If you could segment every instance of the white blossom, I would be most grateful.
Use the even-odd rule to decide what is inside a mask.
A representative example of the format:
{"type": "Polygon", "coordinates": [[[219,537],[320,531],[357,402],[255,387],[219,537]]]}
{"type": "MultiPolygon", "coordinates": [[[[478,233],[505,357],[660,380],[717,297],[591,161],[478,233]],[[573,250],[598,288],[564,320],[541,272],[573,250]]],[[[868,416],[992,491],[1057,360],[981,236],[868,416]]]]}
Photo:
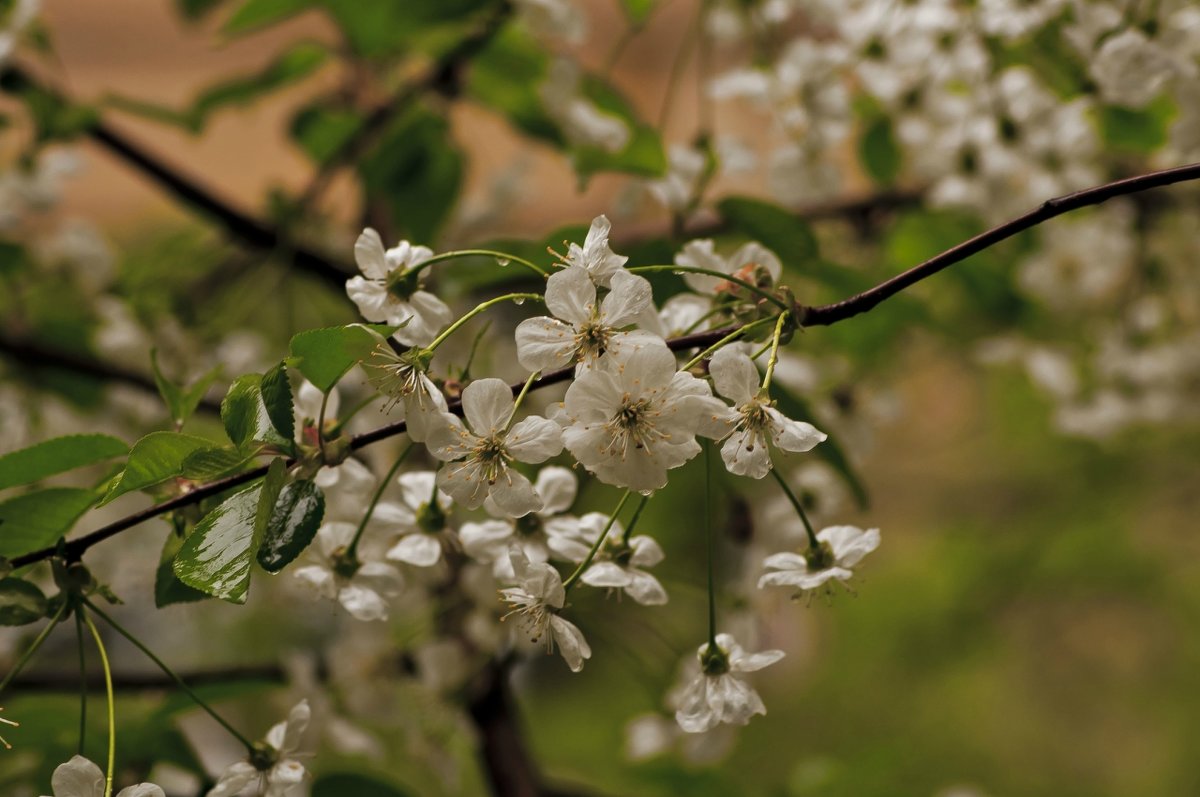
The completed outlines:
{"type": "Polygon", "coordinates": [[[448,526],[447,517],[452,506],[451,498],[443,491],[435,488],[436,475],[433,471],[406,472],[397,478],[402,493],[400,503],[380,503],[375,510],[375,519],[400,534],[400,538],[385,554],[387,559],[422,567],[430,567],[441,561],[446,545],[457,545],[453,530],[448,526]]]}
{"type": "Polygon", "coordinates": [[[553,653],[555,645],[573,673],[581,671],[585,660],[591,657],[591,649],[577,626],[558,615],[565,604],[566,594],[561,577],[554,567],[545,563],[531,563],[519,547],[514,546],[510,551],[511,563],[517,586],[501,590],[504,600],[513,605],[513,609],[505,617],[517,615],[533,643],[544,641],[548,653],[553,653]]]}
{"type": "Polygon", "coordinates": [[[561,368],[574,361],[589,368],[605,353],[618,354],[623,347],[643,343],[655,336],[643,331],[622,331],[652,305],[651,285],[646,278],[621,270],[611,276],[611,289],[601,302],[597,302],[597,289],[586,269],[569,267],[551,275],[546,283],[545,303],[555,318],[542,316],[526,319],[516,328],[517,356],[522,366],[532,372],[561,368]]]}
{"type": "Polygon", "coordinates": [[[612,277],[623,268],[629,257],[615,254],[611,249],[609,239],[612,225],[606,216],[601,215],[594,218],[582,246],[572,242],[568,244],[568,251],[564,259],[567,266],[585,269],[595,284],[601,287],[610,287],[612,277]]]}
{"type": "Polygon", "coordinates": [[[296,754],[311,717],[311,710],[307,701],[303,700],[292,708],[286,720],[279,722],[269,730],[264,740],[271,754],[271,761],[268,767],[261,770],[248,761],[238,761],[228,767],[213,788],[208,791],[207,797],[235,797],[252,785],[257,785],[257,793],[265,797],[288,797],[293,788],[301,784],[306,776],[305,766],[297,760],[296,754]]]}
{"type": "MultiPolygon", "coordinates": [[[[79,755],[75,755],[68,761],[58,766],[54,771],[51,782],[54,797],[104,797],[106,790],[105,774],[95,763],[79,755]]],[[[164,797],[163,789],[151,783],[143,783],[124,788],[117,792],[116,797],[164,797]]]]}
{"type": "Polygon", "coordinates": [[[672,213],[684,212],[697,197],[699,187],[707,166],[707,157],[703,151],[694,147],[672,144],[668,152],[668,166],[666,174],[661,178],[647,182],[646,189],[660,204],[672,213]]]}
{"type": "Polygon", "coordinates": [[[734,402],[735,408],[731,415],[736,426],[721,448],[723,461],[731,473],[757,479],[765,477],[772,467],[768,443],[786,452],[808,452],[828,437],[809,423],[786,418],[761,392],[758,370],[749,356],[731,347],[727,347],[718,351],[710,361],[709,369],[716,391],[734,402]]]}
{"type": "Polygon", "coordinates": [[[1001,37],[1010,41],[1018,39],[1042,27],[1063,11],[1067,4],[1067,0],[980,0],[978,10],[980,26],[987,34],[1001,37]]]}
{"type": "Polygon", "coordinates": [[[832,526],[819,531],[816,536],[820,546],[819,552],[808,551],[805,555],[789,552],[782,552],[768,556],[763,563],[766,572],[759,578],[758,588],[769,586],[791,586],[800,591],[817,589],[834,579],[845,583],[853,576],[852,570],[864,556],[877,548],[880,541],[879,529],[863,530],[853,526],[832,526]]]}
{"type": "MultiPolygon", "coordinates": [[[[464,552],[478,562],[491,565],[497,578],[509,578],[513,575],[508,551],[515,545],[520,547],[527,558],[534,563],[546,562],[561,546],[558,541],[572,538],[577,532],[579,519],[567,513],[574,501],[577,493],[577,478],[571,470],[560,466],[549,466],[541,469],[534,484],[534,491],[543,503],[540,509],[518,518],[490,519],[478,522],[464,523],[459,533],[464,552]]],[[[498,509],[493,514],[504,515],[498,509]]]]}
{"type": "Polygon", "coordinates": [[[441,473],[440,486],[457,502],[470,510],[479,507],[490,497],[496,507],[509,516],[518,517],[540,509],[542,504],[528,479],[509,465],[513,461],[537,464],[561,452],[563,446],[561,430],[554,422],[539,416],[530,416],[508,427],[516,407],[511,390],[501,379],[489,378],[474,381],[463,390],[462,401],[466,424],[451,413],[442,413],[442,422],[430,431],[427,443],[433,456],[448,463],[441,473]]]}
{"type": "Polygon", "coordinates": [[[556,540],[556,550],[571,562],[582,563],[607,525],[609,530],[593,561],[580,577],[581,582],[593,587],[620,590],[642,605],[662,605],[668,602],[668,595],[659,580],[645,569],[659,564],[664,559],[664,552],[656,540],[646,535],[634,535],[626,542],[620,522],[603,513],[594,512],[583,515],[574,529],[556,540]]]}
{"type": "Polygon", "coordinates": [[[384,620],[388,615],[388,599],[398,594],[402,586],[401,574],[394,566],[368,557],[361,545],[355,560],[348,559],[347,554],[357,528],[356,524],[343,522],[326,522],[319,528],[314,542],[305,553],[307,563],[295,569],[294,577],[317,597],[338,601],[351,616],[363,621],[384,620]]]}
{"type": "Polygon", "coordinates": [[[1104,41],[1089,61],[1089,73],[1099,86],[1102,96],[1109,102],[1136,108],[1143,107],[1156,97],[1169,81],[1178,74],[1178,64],[1159,43],[1137,28],[1128,28],[1104,41]]]}
{"type": "Polygon", "coordinates": [[[407,434],[412,441],[425,443],[432,424],[440,420],[440,413],[448,411],[448,404],[443,393],[428,375],[420,357],[411,352],[397,354],[383,338],[362,365],[370,383],[387,398],[383,409],[388,412],[398,401],[403,403],[407,434]]]}
{"type": "Polygon", "coordinates": [[[576,145],[597,147],[609,153],[615,153],[624,149],[631,137],[629,127],[623,119],[603,110],[583,95],[581,86],[582,76],[579,66],[575,62],[561,57],[552,64],[547,79],[538,89],[546,111],[562,128],[565,135],[570,142],[576,145]]]}
{"type": "Polygon", "coordinates": [[[728,433],[728,407],[713,397],[707,384],[689,373],[677,371],[674,355],[662,343],[640,347],[619,360],[607,358],[598,367],[580,374],[567,390],[560,419],[564,425],[563,442],[578,462],[606,483],[646,492],[662,488],[667,482],[667,471],[685,463],[701,451],[696,434],[718,438],[728,433]]]}
{"type": "Polygon", "coordinates": [[[746,673],[760,670],[782,659],[785,653],[779,649],[747,654],[730,634],[717,634],[716,640],[717,651],[712,651],[707,643],[700,646],[697,654],[701,670],[679,695],[679,707],[675,715],[680,728],[689,733],[703,733],[722,723],[745,726],[755,714],[766,714],[766,709],[759,695],[741,676],[746,673]]]}
{"type": "Polygon", "coordinates": [[[346,291],[365,319],[399,327],[392,336],[405,346],[425,346],[432,342],[440,330],[452,320],[452,311],[443,301],[431,293],[420,289],[418,281],[411,275],[406,275],[407,270],[432,257],[433,253],[429,248],[402,241],[395,247],[385,250],[379,233],[367,227],[360,235],[354,246],[356,262],[363,274],[347,280],[346,291]]]}
{"type": "MultiPolygon", "coordinates": [[[[701,268],[735,276],[746,281],[757,284],[760,277],[775,285],[782,274],[782,265],[778,257],[771,251],[757,242],[750,242],[743,245],[727,258],[716,253],[713,241],[709,239],[689,241],[675,257],[675,264],[689,268],[701,268]]],[[[684,273],[684,280],[694,290],[703,294],[710,294],[729,284],[718,277],[695,273],[684,273]]]]}

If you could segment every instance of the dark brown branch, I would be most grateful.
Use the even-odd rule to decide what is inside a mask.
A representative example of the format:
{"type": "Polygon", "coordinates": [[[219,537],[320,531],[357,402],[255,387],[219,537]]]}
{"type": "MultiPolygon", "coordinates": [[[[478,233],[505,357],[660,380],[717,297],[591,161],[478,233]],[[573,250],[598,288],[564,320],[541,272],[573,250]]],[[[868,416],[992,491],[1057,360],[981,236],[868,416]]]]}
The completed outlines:
{"type": "MultiPolygon", "coordinates": [[[[100,380],[125,384],[156,394],[157,388],[152,378],[143,373],[99,360],[89,356],[48,347],[36,341],[0,338],[0,354],[29,370],[48,369],[62,369],[100,380]]],[[[205,411],[219,414],[220,406],[218,402],[205,399],[198,406],[205,411]]]]}
{"type": "MultiPolygon", "coordinates": [[[[945,268],[1039,223],[1079,208],[1100,203],[1115,197],[1200,178],[1200,163],[1129,178],[1049,200],[1036,210],[981,234],[867,291],[834,304],[801,308],[803,326],[829,325],[870,310],[889,297],[945,268]]],[[[67,543],[65,553],[68,558],[77,559],[91,546],[152,518],[216,495],[266,475],[267,467],[261,467],[197,487],[190,492],[140,511],[67,543]]],[[[697,333],[667,340],[667,346],[676,351],[707,347],[733,331],[726,328],[697,333]]],[[[352,438],[351,449],[357,449],[404,432],[407,424],[399,422],[352,438]]],[[[574,370],[567,368],[545,374],[533,382],[530,389],[537,389],[569,380],[574,370]]],[[[54,556],[57,548],[44,548],[12,559],[13,567],[22,567],[54,556]]],[[[461,413],[461,401],[449,401],[450,412],[461,413]]],[[[511,385],[514,395],[522,389],[523,383],[511,385]]]]}
{"type": "MultiPolygon", "coordinates": [[[[286,674],[280,666],[247,666],[199,671],[182,674],[183,679],[191,688],[213,684],[224,684],[234,681],[259,681],[273,683],[286,683],[286,674]]],[[[22,674],[11,684],[11,688],[24,692],[61,693],[77,692],[81,686],[78,673],[31,673],[22,674]]],[[[113,673],[114,690],[127,692],[148,691],[172,691],[178,689],[176,682],[167,676],[157,672],[142,673],[113,673]]],[[[86,683],[88,691],[101,692],[106,688],[103,673],[89,673],[86,683]]]]}
{"type": "Polygon", "coordinates": [[[1117,197],[1192,180],[1200,179],[1200,162],[1128,178],[1048,200],[1039,207],[1015,219],[988,230],[864,292],[833,304],[808,309],[803,319],[804,326],[829,325],[868,311],[886,299],[942,270],[1038,224],[1077,209],[1098,204],[1117,197]]]}

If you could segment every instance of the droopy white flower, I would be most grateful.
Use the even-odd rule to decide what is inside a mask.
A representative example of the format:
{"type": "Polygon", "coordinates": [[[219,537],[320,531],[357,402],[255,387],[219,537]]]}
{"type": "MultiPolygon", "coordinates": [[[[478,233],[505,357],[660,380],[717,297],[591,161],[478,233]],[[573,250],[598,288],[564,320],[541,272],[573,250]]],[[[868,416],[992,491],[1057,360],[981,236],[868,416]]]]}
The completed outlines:
{"type": "Polygon", "coordinates": [[[556,644],[560,653],[573,672],[581,671],[585,660],[591,657],[591,650],[579,628],[557,614],[564,607],[566,594],[561,577],[554,567],[545,563],[531,563],[519,547],[514,546],[510,551],[511,563],[518,586],[501,590],[504,599],[514,607],[505,617],[517,614],[533,642],[544,639],[547,653],[552,653],[556,644]]]}
{"type": "MultiPolygon", "coordinates": [[[[760,277],[766,277],[770,284],[777,283],[782,273],[782,264],[775,254],[757,242],[747,242],[726,259],[716,253],[711,239],[689,241],[675,257],[675,263],[680,266],[707,269],[732,275],[758,285],[760,277]]],[[[726,284],[719,278],[702,274],[684,273],[684,279],[692,289],[705,294],[714,292],[726,284]]]]}
{"type": "Polygon", "coordinates": [[[712,358],[709,368],[717,392],[735,402],[736,428],[722,446],[722,458],[731,473],[757,479],[765,477],[772,468],[768,442],[787,452],[806,452],[827,439],[827,435],[806,422],[792,420],[780,413],[760,391],[758,370],[750,357],[731,346],[718,351],[712,358]]]}
{"type": "Polygon", "coordinates": [[[563,261],[569,267],[577,267],[585,269],[595,284],[601,287],[609,287],[613,275],[622,270],[628,260],[627,256],[615,254],[610,247],[609,240],[611,224],[605,215],[594,217],[582,246],[572,242],[568,244],[568,252],[563,261]]]}
{"type": "Polygon", "coordinates": [[[560,422],[564,423],[563,442],[576,460],[605,483],[651,492],[667,484],[667,471],[687,462],[701,451],[696,434],[720,439],[729,433],[728,407],[712,396],[708,384],[688,373],[677,371],[675,357],[665,345],[656,343],[633,350],[625,358],[605,358],[598,367],[581,374],[567,390],[560,422]]]}
{"type": "Polygon", "coordinates": [[[877,548],[880,542],[880,533],[878,529],[863,530],[853,526],[834,526],[823,529],[816,536],[821,548],[818,552],[808,551],[806,555],[789,552],[782,552],[768,556],[762,564],[767,571],[759,578],[758,587],[773,586],[792,586],[801,591],[819,588],[834,578],[845,583],[853,576],[851,568],[858,564],[864,556],[877,548]]]}
{"type": "MultiPolygon", "coordinates": [[[[105,797],[105,775],[97,765],[88,759],[76,754],[68,761],[58,766],[54,771],[51,782],[54,797],[105,797]]],[[[155,784],[142,783],[121,789],[115,797],[164,797],[164,790],[155,784]]]]}
{"type": "Polygon", "coordinates": [[[688,733],[703,733],[722,723],[746,725],[754,714],[766,714],[766,709],[758,693],[741,678],[740,674],[760,670],[782,659],[785,654],[780,650],[769,650],[748,655],[730,634],[717,634],[715,651],[706,643],[698,648],[698,657],[701,671],[686,687],[679,696],[679,707],[675,715],[680,727],[688,733]]]}
{"type": "Polygon", "coordinates": [[[442,472],[440,485],[456,502],[470,509],[479,508],[489,496],[499,510],[510,516],[519,517],[541,508],[542,504],[527,477],[509,467],[512,460],[536,464],[560,453],[563,447],[561,431],[554,422],[539,416],[530,416],[508,428],[515,406],[511,389],[501,379],[490,378],[473,381],[463,391],[462,404],[467,423],[449,413],[442,413],[442,422],[429,432],[428,446],[434,457],[449,463],[442,472]]]}
{"type": "Polygon", "coordinates": [[[432,342],[441,328],[452,320],[452,311],[442,300],[427,291],[421,290],[415,275],[406,275],[407,270],[432,257],[433,251],[423,246],[415,246],[405,241],[385,251],[379,233],[367,227],[355,243],[355,259],[364,276],[356,276],[347,281],[347,292],[365,319],[399,327],[392,337],[406,346],[425,346],[432,342]]]}
{"type": "Polygon", "coordinates": [[[383,407],[388,412],[398,402],[403,402],[406,433],[413,442],[425,442],[431,424],[440,419],[440,413],[447,411],[448,407],[444,394],[426,373],[427,364],[412,351],[397,355],[386,341],[380,338],[380,343],[362,365],[370,383],[387,398],[383,407]]]}
{"type": "Polygon", "coordinates": [[[569,267],[550,276],[545,293],[546,305],[556,318],[536,317],[523,320],[516,329],[517,356],[521,366],[533,372],[564,367],[573,361],[590,368],[603,354],[620,352],[620,348],[655,338],[650,333],[639,331],[619,331],[634,322],[652,303],[652,290],[648,279],[621,270],[611,276],[611,291],[598,304],[596,286],[585,269],[569,267]]]}
{"type": "MultiPolygon", "coordinates": [[[[664,553],[657,541],[647,535],[635,535],[625,542],[623,529],[619,521],[613,520],[605,540],[592,563],[580,578],[581,582],[593,587],[622,590],[641,605],[662,605],[668,602],[668,595],[658,579],[642,568],[653,567],[662,561],[664,553]]],[[[582,562],[599,536],[610,523],[610,515],[593,512],[580,517],[576,531],[560,540],[556,549],[571,561],[582,562]]]]}
{"type": "Polygon", "coordinates": [[[359,561],[363,556],[362,548],[353,560],[346,555],[357,528],[356,524],[341,522],[324,523],[318,530],[314,544],[306,553],[308,564],[295,569],[295,577],[318,596],[332,600],[336,599],[351,616],[364,621],[387,619],[388,612],[387,599],[399,593],[402,583],[400,572],[392,565],[377,561],[359,561]]]}
{"type": "Polygon", "coordinates": [[[580,520],[572,515],[566,513],[574,502],[577,492],[577,478],[569,469],[559,466],[549,466],[541,469],[534,484],[534,491],[542,501],[541,509],[518,518],[466,523],[461,527],[459,534],[463,548],[467,555],[479,562],[492,564],[494,573],[498,578],[509,578],[513,576],[508,552],[513,545],[519,546],[528,559],[538,563],[547,561],[552,550],[558,552],[560,540],[566,540],[576,533],[580,520]]]}
{"type": "Polygon", "coordinates": [[[207,797],[234,797],[253,784],[258,783],[258,793],[266,797],[287,797],[289,790],[301,783],[306,775],[305,767],[294,757],[311,717],[311,710],[307,700],[303,700],[291,709],[287,719],[276,724],[268,732],[264,740],[265,754],[258,767],[250,761],[238,761],[228,767],[213,788],[207,793],[207,797]]]}
{"type": "Polygon", "coordinates": [[[452,505],[450,497],[440,489],[435,489],[436,474],[432,471],[403,473],[398,479],[401,490],[401,503],[382,503],[376,506],[374,519],[398,530],[402,536],[398,542],[387,551],[386,558],[422,567],[429,567],[441,560],[444,547],[453,537],[453,531],[448,528],[447,517],[452,505]]]}

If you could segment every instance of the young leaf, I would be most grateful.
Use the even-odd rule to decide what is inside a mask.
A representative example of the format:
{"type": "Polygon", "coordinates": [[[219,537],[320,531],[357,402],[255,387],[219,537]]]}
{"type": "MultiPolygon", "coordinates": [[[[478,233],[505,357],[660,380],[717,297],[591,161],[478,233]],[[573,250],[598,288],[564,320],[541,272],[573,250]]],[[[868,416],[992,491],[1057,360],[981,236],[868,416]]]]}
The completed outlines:
{"type": "Polygon", "coordinates": [[[121,495],[152,486],[181,475],[183,462],[189,454],[199,449],[212,447],[212,442],[204,438],[173,432],[153,432],[137,441],[130,453],[124,470],[115,479],[100,504],[105,505],[121,495]]]}
{"type": "Polygon", "coordinates": [[[56,438],[0,456],[0,489],[37,482],[50,476],[126,454],[129,450],[127,445],[118,439],[104,434],[82,434],[56,438]]]}
{"type": "Polygon", "coordinates": [[[0,556],[13,557],[50,546],[67,533],[78,519],[95,503],[96,495],[92,490],[73,488],[48,488],[11,498],[0,504],[0,556]]]}
{"type": "Polygon", "coordinates": [[[328,393],[348,370],[356,364],[367,358],[378,343],[378,339],[371,331],[386,336],[391,334],[392,328],[381,325],[353,325],[317,329],[300,333],[293,337],[290,342],[291,362],[314,386],[324,393],[328,393]]]}
{"type": "Polygon", "coordinates": [[[221,417],[230,440],[240,448],[252,442],[259,441],[290,447],[292,441],[290,436],[286,437],[276,430],[265,404],[261,388],[262,377],[257,374],[247,374],[237,378],[231,385],[221,405],[221,417]]]}
{"type": "Polygon", "coordinates": [[[295,433],[294,403],[285,363],[281,362],[264,375],[261,382],[261,392],[268,416],[273,427],[281,436],[290,440],[294,439],[295,433]]]}
{"type": "Polygon", "coordinates": [[[265,536],[278,498],[288,479],[288,473],[286,463],[283,458],[275,458],[270,464],[266,475],[263,480],[254,522],[254,546],[257,551],[265,536]]]}
{"type": "Polygon", "coordinates": [[[19,578],[2,578],[0,582],[0,626],[19,626],[35,622],[46,617],[47,599],[40,589],[34,584],[19,578]]]}
{"type": "Polygon", "coordinates": [[[173,563],[174,574],[185,584],[220,599],[240,604],[245,602],[249,587],[251,563],[254,552],[254,523],[262,485],[255,486],[233,495],[203,517],[182,545],[173,563]]]}
{"type": "Polygon", "coordinates": [[[894,182],[900,171],[902,155],[894,135],[891,120],[888,116],[882,114],[870,122],[859,141],[859,157],[867,173],[880,185],[889,185],[894,182]]]}
{"type": "Polygon", "coordinates": [[[775,205],[753,199],[740,197],[729,197],[718,202],[718,211],[734,229],[748,238],[756,240],[776,253],[787,267],[801,267],[818,256],[818,246],[816,238],[808,224],[775,205]]]}
{"type": "Polygon", "coordinates": [[[173,604],[193,602],[209,598],[209,595],[182,582],[174,573],[173,562],[184,542],[183,538],[171,532],[166,539],[156,572],[155,585],[155,604],[158,609],[173,604]]]}
{"type": "Polygon", "coordinates": [[[324,497],[320,489],[310,480],[302,480],[286,485],[279,495],[269,519],[261,545],[257,553],[258,562],[267,572],[277,573],[293,561],[312,541],[322,520],[324,509],[324,497]]]}
{"type": "Polygon", "coordinates": [[[188,455],[182,463],[181,474],[184,478],[196,481],[208,481],[228,475],[238,470],[258,454],[258,447],[244,450],[228,447],[211,447],[197,450],[188,455]]]}
{"type": "Polygon", "coordinates": [[[156,350],[151,349],[151,363],[156,385],[167,406],[173,421],[180,426],[188,420],[195,411],[210,387],[220,374],[221,366],[216,366],[187,387],[174,384],[163,375],[158,365],[156,350]]]}

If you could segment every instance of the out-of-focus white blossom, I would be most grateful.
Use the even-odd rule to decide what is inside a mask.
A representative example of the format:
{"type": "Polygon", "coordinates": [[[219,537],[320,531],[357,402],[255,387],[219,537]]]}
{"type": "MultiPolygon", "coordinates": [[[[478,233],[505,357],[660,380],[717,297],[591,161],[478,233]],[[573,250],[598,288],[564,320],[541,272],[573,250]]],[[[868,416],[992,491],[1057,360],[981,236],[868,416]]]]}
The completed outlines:
{"type": "Polygon", "coordinates": [[[756,714],[766,714],[766,709],[759,695],[743,678],[744,674],[760,670],[782,659],[785,653],[779,649],[747,654],[730,634],[717,634],[715,651],[707,643],[700,645],[697,654],[699,672],[678,695],[679,707],[675,715],[679,726],[687,733],[701,733],[711,730],[719,724],[744,725],[756,714]]]}
{"type": "Polygon", "coordinates": [[[591,649],[579,628],[559,615],[565,603],[566,594],[561,577],[554,567],[545,563],[531,563],[519,547],[514,546],[510,551],[511,563],[517,586],[501,590],[503,598],[514,607],[506,616],[517,615],[532,642],[544,641],[548,654],[554,652],[555,645],[573,673],[581,671],[585,660],[591,657],[591,649]]]}
{"type": "MultiPolygon", "coordinates": [[[[79,754],[55,768],[51,783],[54,797],[106,797],[106,776],[96,764],[79,754]]],[[[164,797],[163,788],[150,783],[143,783],[124,788],[116,793],[116,797],[164,797]]]]}
{"type": "Polygon", "coordinates": [[[864,556],[877,548],[880,541],[879,529],[863,530],[853,526],[832,526],[819,531],[816,536],[820,546],[820,551],[807,551],[805,555],[789,552],[781,552],[767,557],[762,564],[767,571],[759,578],[758,588],[769,586],[793,586],[799,591],[818,589],[832,580],[846,582],[853,576],[853,569],[864,556]]]}
{"type": "Polygon", "coordinates": [[[302,701],[291,709],[287,718],[271,728],[264,740],[272,755],[272,759],[268,767],[261,770],[248,761],[238,761],[228,767],[213,788],[208,791],[207,797],[236,797],[249,787],[257,783],[257,793],[265,797],[292,797],[293,791],[302,784],[306,775],[305,767],[295,758],[311,716],[311,710],[306,700],[302,701]]]}
{"type": "Polygon", "coordinates": [[[451,321],[453,316],[448,306],[433,294],[420,289],[419,282],[405,272],[433,256],[432,250],[403,241],[386,251],[378,232],[366,227],[354,245],[355,259],[362,274],[347,281],[345,290],[366,320],[398,327],[392,336],[405,346],[425,346],[432,342],[439,331],[451,321]]]}
{"type": "Polygon", "coordinates": [[[596,147],[610,153],[616,153],[625,148],[631,137],[629,127],[623,119],[600,109],[595,103],[585,97],[582,92],[580,67],[574,61],[561,57],[552,64],[548,77],[539,89],[543,104],[547,112],[562,128],[568,140],[575,145],[596,147]]]}

